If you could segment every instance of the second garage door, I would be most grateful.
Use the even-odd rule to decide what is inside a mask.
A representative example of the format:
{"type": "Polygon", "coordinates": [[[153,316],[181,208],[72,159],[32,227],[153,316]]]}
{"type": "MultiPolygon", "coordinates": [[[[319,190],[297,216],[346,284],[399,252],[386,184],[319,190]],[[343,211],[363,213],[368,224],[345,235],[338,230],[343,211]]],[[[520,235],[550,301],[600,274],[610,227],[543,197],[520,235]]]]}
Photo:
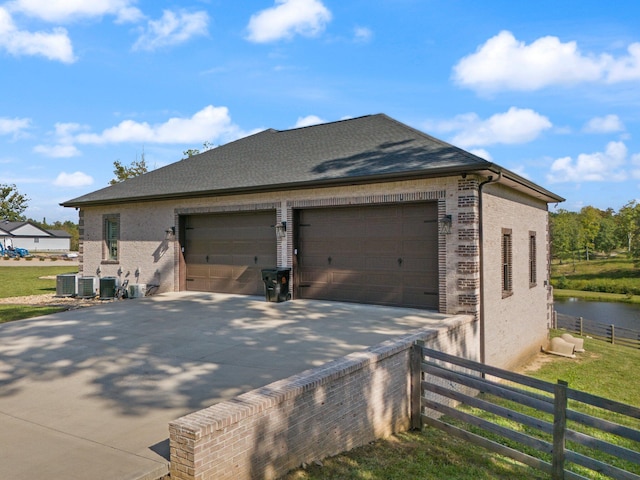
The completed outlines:
{"type": "Polygon", "coordinates": [[[277,254],[275,231],[273,227],[276,221],[275,211],[260,211],[262,212],[213,214],[187,216],[184,220],[184,255],[186,267],[186,290],[255,295],[264,295],[264,287],[261,276],[261,269],[276,266],[277,254]]]}
{"type": "Polygon", "coordinates": [[[437,202],[385,206],[351,207],[301,210],[296,212],[298,231],[296,251],[298,297],[434,309],[438,309],[438,247],[437,202]]]}

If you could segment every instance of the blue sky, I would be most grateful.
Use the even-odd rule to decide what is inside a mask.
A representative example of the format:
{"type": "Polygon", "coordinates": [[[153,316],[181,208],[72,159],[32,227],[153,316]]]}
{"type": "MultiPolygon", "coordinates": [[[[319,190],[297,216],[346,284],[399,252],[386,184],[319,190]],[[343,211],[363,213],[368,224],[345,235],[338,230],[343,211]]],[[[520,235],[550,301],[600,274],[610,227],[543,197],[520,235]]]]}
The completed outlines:
{"type": "Polygon", "coordinates": [[[640,2],[569,1],[372,0],[154,0],[0,0],[0,184],[13,184],[30,199],[26,216],[38,220],[77,220],[77,213],[57,204],[108,185],[116,159],[126,165],[144,156],[151,169],[182,159],[184,149],[201,148],[204,142],[220,145],[266,128],[285,129],[381,112],[495,162],[568,199],[557,207],[576,211],[586,205],[617,209],[640,195],[640,2]]]}

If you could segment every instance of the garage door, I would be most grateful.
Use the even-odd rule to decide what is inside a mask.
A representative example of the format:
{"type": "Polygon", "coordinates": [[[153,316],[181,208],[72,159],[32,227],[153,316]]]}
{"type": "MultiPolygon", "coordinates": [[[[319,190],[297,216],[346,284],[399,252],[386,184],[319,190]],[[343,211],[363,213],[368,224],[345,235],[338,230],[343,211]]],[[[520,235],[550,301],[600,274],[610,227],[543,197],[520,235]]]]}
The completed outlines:
{"type": "Polygon", "coordinates": [[[437,203],[432,202],[415,204],[301,210],[297,212],[298,237],[297,246],[297,295],[302,298],[321,299],[434,309],[438,309],[438,252],[437,203]]]}
{"type": "Polygon", "coordinates": [[[186,267],[186,290],[257,295],[265,294],[261,276],[261,269],[276,266],[277,257],[276,238],[273,226],[276,222],[275,211],[215,214],[189,216],[185,218],[185,229],[184,256],[186,267]]]}

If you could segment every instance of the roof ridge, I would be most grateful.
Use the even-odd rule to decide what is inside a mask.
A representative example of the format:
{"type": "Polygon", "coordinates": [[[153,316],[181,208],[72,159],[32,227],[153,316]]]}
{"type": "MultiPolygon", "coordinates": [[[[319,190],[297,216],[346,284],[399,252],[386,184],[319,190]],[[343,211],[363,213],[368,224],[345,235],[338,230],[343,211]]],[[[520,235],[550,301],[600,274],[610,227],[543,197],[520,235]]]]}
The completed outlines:
{"type": "Polygon", "coordinates": [[[308,125],[286,129],[281,130],[277,129],[268,129],[273,130],[277,133],[281,133],[294,131],[299,130],[336,124],[344,122],[359,120],[369,117],[377,116],[383,114],[369,114],[356,117],[344,118],[338,120],[322,122],[316,124],[308,125]]]}

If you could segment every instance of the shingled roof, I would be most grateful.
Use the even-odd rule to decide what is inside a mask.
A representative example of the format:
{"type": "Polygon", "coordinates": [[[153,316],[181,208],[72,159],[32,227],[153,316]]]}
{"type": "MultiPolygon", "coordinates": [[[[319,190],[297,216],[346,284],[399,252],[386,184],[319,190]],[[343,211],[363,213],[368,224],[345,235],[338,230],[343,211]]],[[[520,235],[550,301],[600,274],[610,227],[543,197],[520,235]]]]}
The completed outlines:
{"type": "Polygon", "coordinates": [[[136,201],[191,197],[330,185],[363,183],[395,179],[422,178],[474,172],[493,172],[496,176],[506,172],[520,184],[537,192],[537,196],[553,203],[563,199],[488,161],[401,123],[383,114],[377,114],[341,121],[282,131],[269,129],[213,149],[125,181],[62,203],[63,207],[75,207],[136,201]]]}
{"type": "Polygon", "coordinates": [[[29,221],[16,221],[0,220],[0,236],[27,237],[47,237],[68,238],[72,237],[69,233],[63,230],[47,230],[40,227],[29,221]],[[22,227],[28,225],[41,231],[42,235],[35,235],[31,233],[23,235],[17,234],[16,231],[22,227]]]}

